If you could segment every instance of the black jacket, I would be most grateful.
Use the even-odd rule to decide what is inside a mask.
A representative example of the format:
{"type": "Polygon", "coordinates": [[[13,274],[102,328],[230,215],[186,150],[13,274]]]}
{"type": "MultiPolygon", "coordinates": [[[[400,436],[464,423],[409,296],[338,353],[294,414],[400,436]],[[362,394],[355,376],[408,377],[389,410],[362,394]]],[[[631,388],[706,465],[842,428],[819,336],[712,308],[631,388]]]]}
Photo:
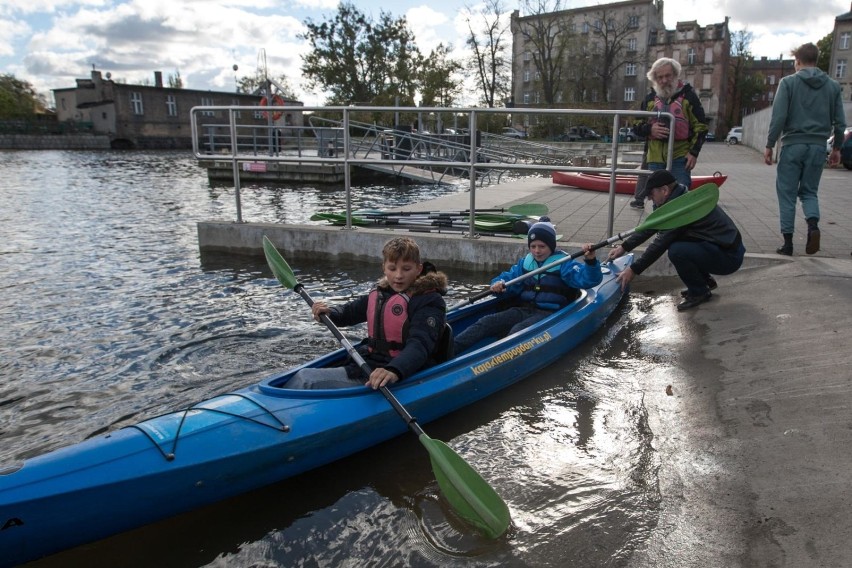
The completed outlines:
{"type": "MultiPolygon", "coordinates": [[[[644,231],[635,233],[625,240],[622,246],[628,252],[640,245],[656,234],[656,237],[646,249],[639,259],[634,261],[631,267],[635,274],[640,274],[663,255],[674,241],[705,241],[714,243],[725,249],[735,247],[740,237],[739,231],[734,223],[721,207],[716,206],[708,215],[688,225],[674,229],[663,231],[644,231]]],[[[666,203],[686,193],[687,189],[681,184],[677,184],[666,203]]]]}
{"type": "MultiPolygon", "coordinates": [[[[441,272],[428,272],[417,278],[409,291],[410,299],[408,306],[408,335],[403,349],[393,358],[381,353],[369,353],[364,345],[358,348],[370,368],[386,368],[398,375],[401,380],[424,368],[436,364],[432,356],[443,331],[446,320],[446,304],[443,297],[447,292],[448,282],[446,275],[441,272]]],[[[348,303],[330,308],[329,318],[337,325],[344,326],[356,325],[367,321],[369,295],[364,295],[348,303]]],[[[384,277],[376,284],[380,294],[390,295],[394,293],[384,277]]],[[[354,363],[347,368],[350,378],[365,378],[354,363]]]]}

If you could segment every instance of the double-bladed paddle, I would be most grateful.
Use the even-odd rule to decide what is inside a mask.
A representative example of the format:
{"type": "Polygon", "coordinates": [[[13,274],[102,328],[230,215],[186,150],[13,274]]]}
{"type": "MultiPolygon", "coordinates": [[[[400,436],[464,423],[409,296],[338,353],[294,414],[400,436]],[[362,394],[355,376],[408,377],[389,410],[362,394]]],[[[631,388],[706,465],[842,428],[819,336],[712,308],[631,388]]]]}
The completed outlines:
{"type": "MultiPolygon", "coordinates": [[[[590,250],[596,250],[602,247],[624,239],[637,232],[652,230],[656,231],[673,229],[684,226],[701,219],[707,215],[716,207],[719,197],[719,187],[713,183],[708,183],[694,190],[688,192],[668,202],[654,211],[639,225],[633,229],[619,233],[593,245],[590,250]]],[[[519,276],[505,283],[506,288],[525,279],[549,270],[558,265],[584,255],[585,251],[579,251],[570,255],[519,276]]],[[[455,309],[489,296],[492,292],[488,289],[474,295],[454,305],[451,309],[455,309]]]]}
{"type": "MultiPolygon", "coordinates": [[[[548,205],[539,203],[525,203],[511,206],[507,208],[493,208],[454,210],[404,211],[387,211],[371,209],[356,210],[352,212],[353,217],[408,217],[412,216],[432,218],[451,217],[469,217],[473,211],[474,217],[487,216],[496,217],[502,215],[513,218],[522,217],[539,217],[548,213],[548,205]]],[[[323,220],[336,219],[342,217],[345,221],[345,212],[333,213],[324,213],[320,212],[313,215],[310,220],[323,220]]]]}
{"type": "MultiPolygon", "coordinates": [[[[508,507],[492,487],[470,465],[445,443],[430,438],[386,386],[379,389],[394,409],[418,438],[429,454],[437,482],[447,500],[459,515],[476,527],[489,538],[497,538],[507,530],[511,520],[508,507]]],[[[314,302],[310,295],[296,279],[293,271],[269,239],[263,236],[263,248],[267,261],[275,276],[281,284],[297,293],[311,306],[314,302]]],[[[362,370],[366,377],[373,371],[348,339],[344,336],[327,315],[323,314],[319,317],[362,370]]]]}

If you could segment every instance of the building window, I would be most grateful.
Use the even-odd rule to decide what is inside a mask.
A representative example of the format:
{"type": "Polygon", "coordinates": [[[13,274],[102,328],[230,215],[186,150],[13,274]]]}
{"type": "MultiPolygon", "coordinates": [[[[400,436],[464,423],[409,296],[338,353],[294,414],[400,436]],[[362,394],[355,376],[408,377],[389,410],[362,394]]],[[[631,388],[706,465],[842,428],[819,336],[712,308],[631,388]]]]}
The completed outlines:
{"type": "Polygon", "coordinates": [[[624,93],[624,102],[631,102],[635,101],[635,88],[633,87],[626,87],[624,93]]]}
{"type": "MultiPolygon", "coordinates": [[[[208,97],[201,97],[201,106],[213,106],[213,99],[208,97]]],[[[215,112],[213,111],[206,110],[201,112],[201,116],[209,116],[207,117],[215,116],[215,112]]]]}
{"type": "Polygon", "coordinates": [[[527,51],[524,52],[523,60],[526,61],[530,61],[531,59],[531,52],[527,51]]]}
{"type": "Polygon", "coordinates": [[[598,91],[597,89],[593,89],[591,92],[591,102],[598,102],[598,91]]]}
{"type": "Polygon", "coordinates": [[[540,82],[541,80],[541,73],[538,71],[536,71],[535,76],[535,81],[540,82]]]}
{"type": "Polygon", "coordinates": [[[557,103],[562,103],[563,101],[563,94],[561,90],[556,92],[555,101],[557,103]]]}
{"type": "Polygon", "coordinates": [[[167,113],[168,116],[177,116],[177,108],[176,99],[174,95],[167,95],[166,101],[167,113]]]}
{"type": "Polygon", "coordinates": [[[589,33],[589,27],[590,27],[588,22],[584,21],[582,27],[582,33],[586,34],[589,33]]]}
{"type": "MultiPolygon", "coordinates": [[[[241,106],[241,105],[240,101],[236,99],[232,99],[232,106],[241,106]]],[[[234,114],[235,118],[241,118],[241,111],[234,111],[234,114]]]]}
{"type": "Polygon", "coordinates": [[[845,78],[846,75],[847,61],[846,59],[838,59],[837,62],[835,74],[835,78],[840,79],[845,78]]]}
{"type": "Polygon", "coordinates": [[[633,15],[628,17],[628,27],[631,28],[638,28],[639,26],[639,16],[633,15]]]}
{"type": "Polygon", "coordinates": [[[769,102],[772,102],[774,99],[774,91],[769,91],[767,95],[769,102]]]}
{"type": "Polygon", "coordinates": [[[535,104],[540,104],[541,100],[541,95],[539,91],[536,91],[535,94],[535,104]]]}
{"type": "Polygon", "coordinates": [[[530,80],[530,71],[528,70],[524,70],[523,75],[523,81],[525,82],[529,82],[530,80]]]}
{"type": "Polygon", "coordinates": [[[768,81],[769,85],[775,85],[775,79],[776,79],[775,75],[769,75],[768,77],[768,81]]]}
{"type": "Polygon", "coordinates": [[[637,65],[634,63],[630,62],[625,64],[625,76],[636,76],[637,72],[637,65]]]}
{"type": "Polygon", "coordinates": [[[713,48],[711,47],[707,47],[706,49],[705,47],[704,63],[710,65],[708,64],[712,64],[713,60],[713,48]]]}
{"type": "Polygon", "coordinates": [[[142,96],[140,92],[130,92],[130,101],[133,113],[133,114],[138,115],[143,115],[143,107],[142,96]]]}
{"type": "Polygon", "coordinates": [[[844,50],[850,48],[850,40],[852,40],[852,32],[847,31],[840,34],[839,48],[844,50]]]}
{"type": "Polygon", "coordinates": [[[613,19],[608,19],[607,22],[607,30],[610,31],[615,31],[616,25],[615,20],[613,19]]]}
{"type": "Polygon", "coordinates": [[[696,61],[696,54],[695,49],[690,47],[687,51],[687,64],[690,65],[695,65],[696,61]]]}
{"type": "Polygon", "coordinates": [[[523,95],[523,103],[525,104],[529,104],[530,102],[530,96],[528,92],[524,92],[523,95]]]}
{"type": "Polygon", "coordinates": [[[635,38],[629,38],[627,41],[627,51],[636,51],[637,49],[637,39],[635,38]]]}

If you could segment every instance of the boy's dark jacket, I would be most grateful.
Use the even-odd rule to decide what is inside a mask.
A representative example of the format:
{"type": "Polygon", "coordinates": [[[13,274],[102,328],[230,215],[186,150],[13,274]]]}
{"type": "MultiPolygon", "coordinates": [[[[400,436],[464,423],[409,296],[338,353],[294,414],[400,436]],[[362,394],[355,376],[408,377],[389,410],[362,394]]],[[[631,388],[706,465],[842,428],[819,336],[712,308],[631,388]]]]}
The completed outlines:
{"type": "MultiPolygon", "coordinates": [[[[368,353],[365,345],[358,348],[371,368],[383,367],[393,371],[402,380],[422,369],[436,363],[432,356],[445,326],[446,318],[446,304],[443,297],[447,293],[448,279],[443,272],[428,272],[424,271],[408,291],[410,298],[408,306],[409,319],[408,336],[405,346],[397,356],[393,358],[377,353],[368,353]]],[[[343,305],[331,307],[329,317],[336,325],[343,326],[355,325],[367,321],[367,309],[369,295],[364,295],[343,305]]],[[[395,294],[384,277],[376,284],[380,293],[388,295],[395,294]]],[[[366,379],[360,369],[353,363],[346,368],[352,379],[366,379]]]]}

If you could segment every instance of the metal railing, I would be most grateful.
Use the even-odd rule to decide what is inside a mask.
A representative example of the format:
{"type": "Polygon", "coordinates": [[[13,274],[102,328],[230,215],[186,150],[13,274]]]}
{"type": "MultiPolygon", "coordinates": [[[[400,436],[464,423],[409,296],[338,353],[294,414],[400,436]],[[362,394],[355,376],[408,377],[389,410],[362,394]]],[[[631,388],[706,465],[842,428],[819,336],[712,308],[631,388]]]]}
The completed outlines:
{"type": "MultiPolygon", "coordinates": [[[[489,175],[500,175],[506,171],[565,171],[610,174],[608,234],[613,234],[616,176],[621,174],[651,173],[647,170],[617,167],[620,143],[616,135],[610,143],[609,167],[599,167],[573,164],[577,155],[569,146],[514,139],[477,130],[480,119],[487,124],[491,115],[564,117],[609,117],[612,121],[612,132],[617,133],[624,118],[667,116],[673,123],[674,117],[669,113],[627,110],[549,109],[509,109],[393,107],[349,107],[337,106],[301,107],[302,114],[323,113],[309,118],[309,126],[269,125],[265,127],[238,123],[241,114],[255,111],[256,107],[227,106],[217,107],[193,107],[191,114],[193,153],[198,160],[215,156],[217,160],[230,160],[232,164],[238,222],[243,222],[240,198],[240,164],[247,162],[280,162],[294,164],[343,165],[346,209],[346,229],[352,229],[351,167],[384,166],[395,172],[407,167],[437,172],[437,182],[450,171],[462,173],[469,180],[470,210],[475,212],[477,180],[489,175]],[[469,127],[467,134],[445,137],[408,131],[353,120],[352,115],[361,116],[371,113],[449,113],[455,116],[466,116],[469,127]],[[229,119],[227,124],[201,124],[198,114],[225,111],[229,119]]],[[[671,168],[674,134],[673,128],[669,135],[667,165],[671,168]]],[[[476,235],[474,215],[470,215],[468,238],[476,235]]],[[[270,107],[266,110],[271,113],[286,108],[270,107]]]]}

